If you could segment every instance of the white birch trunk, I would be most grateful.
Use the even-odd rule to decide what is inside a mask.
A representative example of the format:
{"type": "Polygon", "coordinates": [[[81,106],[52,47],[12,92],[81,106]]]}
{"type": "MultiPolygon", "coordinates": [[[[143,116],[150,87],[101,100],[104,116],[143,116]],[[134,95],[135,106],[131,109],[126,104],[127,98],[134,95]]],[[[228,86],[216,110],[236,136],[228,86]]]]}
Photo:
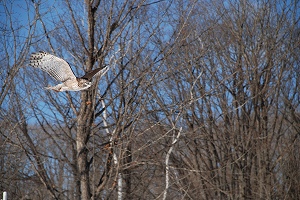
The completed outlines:
{"type": "Polygon", "coordinates": [[[7,200],[7,192],[5,190],[3,193],[3,199],[2,197],[3,200],[7,200]]]}
{"type": "Polygon", "coordinates": [[[168,152],[167,153],[165,162],[166,166],[166,169],[165,188],[163,195],[163,200],[165,200],[167,196],[167,191],[169,187],[170,183],[169,182],[169,158],[171,153],[173,149],[174,144],[175,144],[180,136],[182,128],[181,126],[176,137],[176,139],[174,134],[173,136],[173,140],[170,148],[168,152]]]}
{"type": "MultiPolygon", "coordinates": [[[[122,200],[122,189],[123,185],[122,184],[123,180],[122,177],[122,173],[120,172],[118,172],[117,179],[117,198],[118,200],[122,200]]],[[[107,123],[106,119],[107,119],[106,111],[104,108],[103,115],[103,123],[105,127],[107,127],[107,123]]],[[[113,153],[113,161],[115,166],[118,166],[118,159],[116,154],[114,150],[113,153]]],[[[113,139],[115,131],[116,130],[114,130],[110,138],[110,146],[113,147],[113,139]]],[[[103,99],[102,101],[101,99],[102,107],[105,108],[105,104],[103,99]]],[[[106,132],[109,133],[109,130],[107,129],[106,128],[106,132]]]]}

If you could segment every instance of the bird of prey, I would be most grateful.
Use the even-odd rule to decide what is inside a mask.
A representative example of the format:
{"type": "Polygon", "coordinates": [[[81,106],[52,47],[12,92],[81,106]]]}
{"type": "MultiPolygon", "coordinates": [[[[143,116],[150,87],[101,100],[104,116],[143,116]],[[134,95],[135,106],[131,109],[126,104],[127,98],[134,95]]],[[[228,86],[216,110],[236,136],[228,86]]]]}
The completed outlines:
{"type": "Polygon", "coordinates": [[[57,81],[61,81],[62,83],[55,86],[46,87],[46,89],[53,90],[58,92],[65,91],[78,91],[85,90],[92,86],[92,82],[91,81],[93,77],[100,77],[104,75],[109,69],[109,67],[99,68],[93,70],[87,73],[83,76],[79,78],[75,76],[69,64],[64,60],[60,58],[45,52],[41,51],[40,52],[32,53],[30,57],[30,63],[29,65],[35,68],[38,68],[46,72],[57,81]]]}

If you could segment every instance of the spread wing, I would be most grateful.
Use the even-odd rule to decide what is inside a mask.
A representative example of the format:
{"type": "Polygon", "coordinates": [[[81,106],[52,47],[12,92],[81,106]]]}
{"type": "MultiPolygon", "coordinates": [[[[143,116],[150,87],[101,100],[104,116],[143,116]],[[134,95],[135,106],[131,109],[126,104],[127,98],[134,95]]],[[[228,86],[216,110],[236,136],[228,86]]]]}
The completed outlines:
{"type": "Polygon", "coordinates": [[[91,71],[87,73],[82,77],[80,78],[85,79],[86,79],[90,81],[91,81],[91,80],[94,76],[97,77],[102,77],[109,69],[109,67],[107,66],[103,68],[98,68],[91,71]]]}
{"type": "Polygon", "coordinates": [[[38,68],[46,72],[52,77],[57,80],[63,82],[69,79],[76,79],[76,78],[70,67],[70,66],[66,61],[62,59],[52,55],[41,51],[36,53],[31,54],[30,60],[30,64],[29,65],[33,67],[38,68]]]}

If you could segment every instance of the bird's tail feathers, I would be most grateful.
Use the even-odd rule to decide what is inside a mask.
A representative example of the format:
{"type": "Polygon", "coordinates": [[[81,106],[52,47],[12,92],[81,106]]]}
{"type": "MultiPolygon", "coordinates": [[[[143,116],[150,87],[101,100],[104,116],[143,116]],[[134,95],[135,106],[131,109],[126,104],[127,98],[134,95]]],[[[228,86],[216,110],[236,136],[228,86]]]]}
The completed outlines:
{"type": "Polygon", "coordinates": [[[100,77],[101,77],[107,73],[109,71],[110,67],[108,66],[105,67],[98,72],[95,76],[100,77]]]}

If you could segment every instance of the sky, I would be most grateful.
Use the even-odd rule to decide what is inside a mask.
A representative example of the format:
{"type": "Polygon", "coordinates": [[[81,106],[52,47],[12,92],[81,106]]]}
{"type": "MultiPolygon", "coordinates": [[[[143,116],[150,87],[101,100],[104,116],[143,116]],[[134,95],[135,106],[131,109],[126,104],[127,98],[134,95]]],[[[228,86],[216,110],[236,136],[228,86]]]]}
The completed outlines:
{"type": "Polygon", "coordinates": [[[12,22],[16,22],[23,25],[27,24],[28,18],[28,17],[33,18],[34,14],[34,8],[32,3],[29,3],[29,4],[25,1],[19,0],[15,0],[17,1],[1,1],[0,6],[0,13],[1,19],[0,17],[1,25],[6,24],[8,25],[9,23],[8,19],[10,18],[8,17],[12,17],[12,22]]]}

